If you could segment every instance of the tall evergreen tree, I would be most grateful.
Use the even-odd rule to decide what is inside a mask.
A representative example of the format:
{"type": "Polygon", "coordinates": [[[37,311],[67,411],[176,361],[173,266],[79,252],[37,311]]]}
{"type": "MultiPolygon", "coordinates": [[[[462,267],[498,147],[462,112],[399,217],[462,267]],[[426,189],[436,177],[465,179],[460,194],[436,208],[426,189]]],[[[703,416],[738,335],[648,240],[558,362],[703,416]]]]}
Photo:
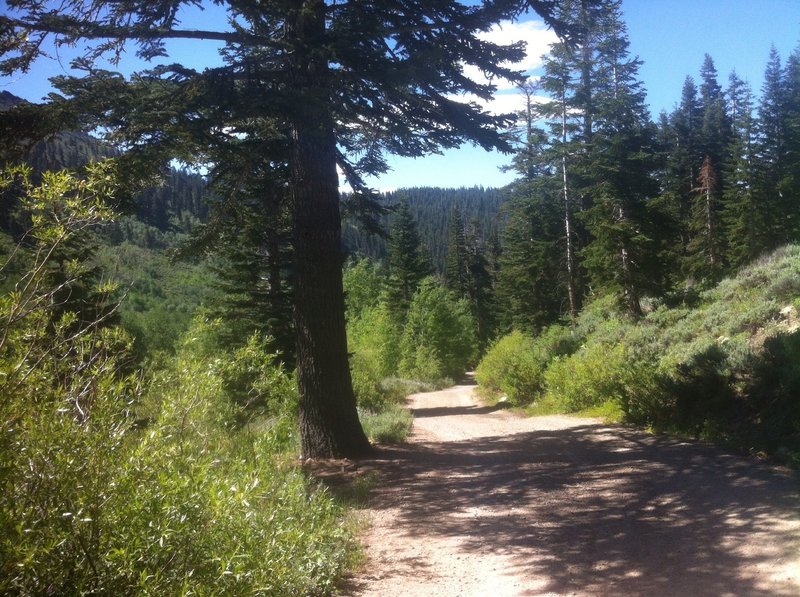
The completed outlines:
{"type": "Polygon", "coordinates": [[[787,60],[784,72],[784,103],[783,116],[786,139],[785,150],[785,167],[781,189],[784,199],[782,207],[787,218],[786,225],[786,241],[791,242],[797,242],[800,238],[800,47],[797,47],[787,60]]]}
{"type": "Polygon", "coordinates": [[[702,158],[691,196],[692,207],[688,218],[690,239],[687,245],[686,272],[696,277],[714,279],[723,271],[724,246],[725,240],[721,223],[725,182],[723,166],[728,161],[731,139],[731,127],[724,95],[717,79],[717,71],[712,58],[706,53],[700,72],[700,83],[699,105],[702,121],[699,137],[699,141],[702,158]]]}
{"type": "Polygon", "coordinates": [[[728,262],[733,266],[741,266],[756,258],[766,244],[767,230],[765,224],[765,214],[755,187],[754,156],[754,126],[752,92],[748,83],[740,79],[736,73],[731,72],[727,94],[729,99],[729,116],[732,126],[733,140],[730,146],[729,159],[725,169],[724,208],[723,218],[726,229],[728,262]]]}
{"type": "Polygon", "coordinates": [[[495,295],[498,314],[498,327],[500,332],[508,332],[514,329],[521,329],[534,333],[558,319],[561,314],[568,311],[566,287],[568,283],[563,265],[563,252],[560,242],[563,226],[560,194],[561,188],[557,177],[539,177],[527,182],[519,181],[514,184],[514,196],[508,204],[508,218],[501,237],[502,251],[499,256],[495,295]]]}
{"type": "Polygon", "coordinates": [[[670,115],[668,123],[665,174],[662,186],[665,200],[670,206],[676,225],[675,229],[677,236],[674,240],[672,257],[674,262],[685,263],[688,253],[688,247],[691,237],[689,226],[693,192],[703,157],[701,134],[702,124],[702,112],[696,84],[692,76],[687,76],[683,85],[680,104],[670,115]]]}
{"type": "Polygon", "coordinates": [[[763,213],[767,216],[766,227],[770,232],[765,250],[771,249],[785,242],[789,236],[787,228],[787,213],[781,197],[781,184],[786,172],[787,138],[786,130],[784,72],[779,54],[772,46],[766,68],[759,101],[755,144],[756,190],[760,199],[763,203],[763,213]]]}
{"type": "Polygon", "coordinates": [[[494,281],[490,269],[489,260],[487,256],[487,244],[484,238],[477,219],[473,219],[465,228],[466,265],[468,286],[466,295],[475,324],[479,350],[483,351],[487,346],[493,335],[495,327],[494,304],[494,281]]]}
{"type": "Polygon", "coordinates": [[[550,136],[549,147],[539,159],[550,163],[560,182],[563,230],[561,234],[564,256],[559,262],[563,264],[568,313],[574,323],[580,308],[583,293],[580,280],[578,254],[581,236],[577,226],[576,214],[581,206],[585,207],[585,196],[579,191],[583,185],[580,175],[585,165],[585,151],[590,141],[593,120],[592,109],[592,83],[593,75],[590,63],[593,56],[592,42],[594,31],[587,19],[587,13],[583,10],[584,2],[565,2],[561,8],[562,18],[578,24],[581,28],[579,39],[579,54],[572,45],[559,42],[551,46],[549,55],[545,57],[543,67],[544,73],[540,80],[541,87],[550,97],[552,101],[541,104],[537,111],[547,122],[550,136]]]}
{"type": "Polygon", "coordinates": [[[716,279],[722,271],[723,240],[720,219],[721,210],[718,199],[721,193],[720,188],[721,184],[718,175],[718,169],[710,155],[706,155],[699,172],[697,180],[697,185],[694,190],[695,196],[692,208],[690,227],[692,238],[689,244],[690,271],[699,277],[716,279]]]}
{"type": "MultiPolygon", "coordinates": [[[[732,132],[726,99],[717,78],[717,71],[711,56],[706,53],[700,72],[700,92],[699,101],[702,114],[702,124],[700,132],[700,140],[702,148],[703,158],[710,157],[712,162],[719,165],[725,162],[732,132]]],[[[719,172],[717,174],[722,182],[722,178],[719,172]]]]}
{"type": "Polygon", "coordinates": [[[445,286],[461,298],[469,294],[469,277],[465,236],[465,228],[463,218],[458,205],[454,204],[450,214],[450,219],[448,235],[448,247],[445,276],[445,286]]]}
{"type": "Polygon", "coordinates": [[[653,177],[655,132],[647,112],[643,87],[638,79],[639,59],[630,57],[627,30],[621,15],[621,1],[611,0],[604,3],[605,10],[601,24],[596,55],[598,66],[595,97],[596,115],[591,150],[590,176],[593,182],[593,205],[585,217],[593,238],[584,250],[585,262],[595,288],[617,292],[623,304],[633,314],[641,314],[640,298],[644,292],[661,288],[661,281],[647,202],[657,193],[657,185],[653,177]]]}
{"type": "Polygon", "coordinates": [[[412,215],[407,202],[403,201],[399,204],[391,225],[388,247],[389,278],[387,282],[387,299],[390,310],[394,313],[396,321],[402,325],[405,321],[408,308],[421,281],[430,274],[430,266],[425,254],[418,235],[416,223],[412,215]]]}
{"type": "Polygon", "coordinates": [[[15,2],[19,16],[3,17],[6,41],[1,69],[5,75],[27,67],[39,53],[46,35],[54,35],[58,44],[100,39],[84,57],[89,77],[70,89],[75,100],[65,112],[78,111],[119,132],[131,146],[156,145],[161,162],[178,157],[192,161],[205,154],[203,145],[237,144],[241,139],[229,124],[233,114],[241,120],[259,120],[264,126],[252,144],[266,163],[285,163],[292,211],[294,248],[294,312],[296,333],[302,448],[305,457],[364,454],[370,447],[358,421],[347,357],[345,330],[337,162],[357,191],[366,191],[359,175],[386,169],[382,150],[413,156],[472,141],[486,148],[507,147],[497,128],[507,122],[482,110],[478,104],[461,102],[453,97],[462,91],[488,100],[494,87],[466,78],[463,65],[474,65],[490,76],[521,80],[521,76],[502,65],[522,57],[521,45],[501,46],[481,39],[480,32],[531,7],[553,21],[553,4],[547,0],[505,0],[468,5],[452,0],[421,4],[413,0],[341,3],[311,0],[218,3],[227,13],[231,26],[209,31],[181,30],[178,10],[190,0],[174,0],[158,3],[129,0],[109,6],[104,2],[67,3],[56,15],[38,0],[15,2]],[[174,38],[224,43],[225,66],[198,72],[173,63],[142,74],[130,85],[119,77],[94,70],[92,59],[111,50],[121,53],[127,40],[135,40],[140,57],[148,59],[169,54],[164,40],[174,38]],[[270,146],[270,138],[283,141],[270,146]]]}
{"type": "Polygon", "coordinates": [[[262,189],[248,202],[242,202],[232,214],[217,213],[215,219],[200,230],[199,241],[206,247],[215,246],[221,258],[215,268],[220,282],[221,295],[218,304],[212,306],[212,313],[224,321],[222,340],[231,346],[241,345],[253,332],[271,338],[268,348],[277,354],[284,366],[292,370],[295,363],[295,346],[291,312],[291,220],[287,204],[274,189],[262,189]]]}

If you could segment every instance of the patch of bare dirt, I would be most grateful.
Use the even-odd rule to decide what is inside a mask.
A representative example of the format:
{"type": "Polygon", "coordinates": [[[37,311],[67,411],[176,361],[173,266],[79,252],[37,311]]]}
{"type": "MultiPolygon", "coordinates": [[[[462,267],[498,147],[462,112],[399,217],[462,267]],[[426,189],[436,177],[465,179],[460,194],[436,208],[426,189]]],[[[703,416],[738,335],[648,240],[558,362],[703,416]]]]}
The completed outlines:
{"type": "Polygon", "coordinates": [[[796,478],[787,471],[724,453],[713,446],[660,437],[591,419],[558,416],[525,418],[478,404],[471,386],[458,386],[445,391],[414,395],[408,398],[416,420],[409,444],[381,451],[375,460],[358,464],[360,470],[378,470],[382,479],[371,495],[368,511],[373,524],[364,537],[368,560],[362,572],[351,579],[343,591],[347,595],[386,597],[583,595],[722,596],[800,596],[800,503],[796,478]]]}

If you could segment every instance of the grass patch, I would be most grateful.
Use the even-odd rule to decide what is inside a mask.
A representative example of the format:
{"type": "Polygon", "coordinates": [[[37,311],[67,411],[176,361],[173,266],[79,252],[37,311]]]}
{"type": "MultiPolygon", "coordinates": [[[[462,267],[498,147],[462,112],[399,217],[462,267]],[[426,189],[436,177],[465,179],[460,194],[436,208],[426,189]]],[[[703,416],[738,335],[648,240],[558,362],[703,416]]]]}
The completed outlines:
{"type": "Polygon", "coordinates": [[[413,418],[409,410],[400,404],[388,403],[378,411],[359,409],[359,416],[364,430],[370,441],[382,444],[393,444],[405,441],[410,431],[413,418]]]}
{"type": "MultiPolygon", "coordinates": [[[[346,508],[357,509],[363,509],[369,506],[369,498],[371,490],[378,485],[381,476],[375,471],[369,471],[364,474],[359,475],[348,480],[341,484],[329,486],[338,503],[346,508]]],[[[358,528],[358,516],[353,522],[358,528]]]]}
{"type": "Polygon", "coordinates": [[[573,414],[580,417],[601,418],[604,422],[611,423],[621,423],[625,418],[625,413],[617,401],[609,400],[600,404],[594,405],[573,414]]]}
{"type": "Polygon", "coordinates": [[[551,396],[545,395],[534,402],[526,406],[521,411],[528,416],[544,416],[565,413],[564,408],[551,396]]]}

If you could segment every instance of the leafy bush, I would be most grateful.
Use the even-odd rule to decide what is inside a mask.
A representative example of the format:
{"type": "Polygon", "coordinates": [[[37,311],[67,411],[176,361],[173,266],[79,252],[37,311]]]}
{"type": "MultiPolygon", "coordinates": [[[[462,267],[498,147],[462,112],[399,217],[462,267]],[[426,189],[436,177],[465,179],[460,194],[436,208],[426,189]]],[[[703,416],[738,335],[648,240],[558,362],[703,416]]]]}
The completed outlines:
{"type": "Polygon", "coordinates": [[[362,259],[346,266],[343,273],[343,284],[346,296],[347,312],[349,318],[359,317],[367,309],[377,306],[385,283],[384,276],[378,264],[368,259],[362,259]]]}
{"type": "Polygon", "coordinates": [[[544,377],[548,399],[553,400],[568,412],[574,412],[601,404],[609,400],[621,403],[625,401],[626,385],[629,376],[625,346],[621,344],[612,346],[596,343],[577,352],[570,356],[556,358],[546,370],[544,377]]]}
{"type": "Polygon", "coordinates": [[[398,403],[387,403],[376,411],[359,408],[359,416],[366,434],[371,441],[386,444],[399,443],[405,440],[410,430],[413,421],[413,417],[408,409],[398,403]]]}
{"type": "MultiPolygon", "coordinates": [[[[108,325],[107,310],[94,308],[99,320],[65,308],[54,318],[52,306],[61,289],[86,282],[83,264],[74,262],[56,285],[48,274],[49,259],[70,236],[97,224],[111,212],[104,208],[103,197],[113,183],[107,163],[90,168],[84,180],[65,173],[48,176],[41,188],[27,186],[24,204],[33,216],[32,247],[11,252],[14,258],[25,253],[29,265],[13,290],[0,297],[0,524],[0,594],[209,594],[320,595],[333,593],[335,581],[350,559],[353,546],[334,501],[280,455],[289,446],[296,446],[295,393],[285,374],[273,367],[256,339],[233,355],[211,354],[204,330],[184,342],[175,361],[145,389],[139,377],[123,374],[131,342],[120,329],[108,325]],[[233,395],[257,396],[266,406],[258,420],[243,428],[238,420],[244,406],[229,398],[233,395]]],[[[105,297],[112,287],[98,287],[92,296],[105,297]]]]}
{"type": "Polygon", "coordinates": [[[386,401],[386,397],[380,386],[380,377],[374,362],[369,360],[363,353],[354,353],[350,359],[350,363],[352,382],[358,405],[366,409],[376,410],[383,406],[386,401]]]}
{"type": "Polygon", "coordinates": [[[429,276],[422,281],[412,300],[400,344],[401,348],[400,373],[407,376],[429,381],[448,377],[459,379],[477,356],[478,346],[474,320],[467,303],[463,300],[456,300],[452,294],[429,276]]]}
{"type": "Polygon", "coordinates": [[[275,450],[285,446],[285,428],[275,424],[254,430],[240,429],[235,424],[236,407],[222,399],[224,379],[202,360],[180,357],[173,372],[167,373],[151,390],[161,393],[162,408],[156,421],[144,434],[115,481],[118,489],[109,505],[115,515],[113,548],[108,553],[115,567],[125,578],[126,592],[169,593],[200,590],[211,593],[288,595],[329,593],[351,554],[352,543],[340,523],[341,515],[325,492],[307,481],[298,470],[281,462],[275,450]]]}
{"type": "Polygon", "coordinates": [[[381,378],[396,374],[400,360],[400,341],[402,333],[402,325],[395,320],[388,306],[384,301],[376,306],[364,309],[359,316],[351,318],[348,322],[348,336],[349,350],[354,353],[359,354],[369,363],[369,368],[381,378]]]}
{"type": "Polygon", "coordinates": [[[535,354],[533,339],[518,330],[499,339],[492,345],[477,367],[475,373],[476,381],[483,387],[494,392],[505,392],[512,402],[518,404],[533,400],[539,394],[544,371],[535,354]]]}
{"type": "Polygon", "coordinates": [[[494,392],[504,392],[513,404],[522,404],[531,402],[541,395],[544,389],[544,373],[553,359],[561,355],[568,354],[574,350],[575,341],[569,330],[558,326],[552,326],[535,339],[529,337],[522,332],[516,331],[501,338],[492,346],[476,368],[476,379],[480,385],[494,392]]]}

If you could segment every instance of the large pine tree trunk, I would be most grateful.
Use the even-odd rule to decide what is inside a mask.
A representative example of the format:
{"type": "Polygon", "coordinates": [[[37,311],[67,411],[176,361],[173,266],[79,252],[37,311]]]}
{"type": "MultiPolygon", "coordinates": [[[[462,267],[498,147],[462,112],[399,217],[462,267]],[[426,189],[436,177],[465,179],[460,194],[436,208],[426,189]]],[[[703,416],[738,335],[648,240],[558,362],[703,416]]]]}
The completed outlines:
{"type": "Polygon", "coordinates": [[[370,446],[358,419],[348,360],[342,278],[341,228],[336,160],[336,144],[332,120],[327,111],[328,99],[322,91],[328,72],[327,61],[313,50],[324,35],[324,3],[318,0],[308,0],[299,12],[294,32],[299,42],[294,58],[294,84],[302,101],[295,107],[291,124],[293,146],[290,183],[293,206],[294,234],[294,315],[297,343],[297,370],[300,395],[300,425],[302,458],[355,457],[368,454],[370,446]]]}
{"type": "Polygon", "coordinates": [[[292,192],[294,204],[295,261],[294,316],[297,339],[297,367],[300,396],[300,424],[303,458],[354,457],[366,454],[371,449],[358,419],[349,368],[345,327],[338,181],[335,165],[335,147],[332,134],[323,139],[315,132],[296,130],[295,135],[295,151],[292,173],[292,192]]]}

